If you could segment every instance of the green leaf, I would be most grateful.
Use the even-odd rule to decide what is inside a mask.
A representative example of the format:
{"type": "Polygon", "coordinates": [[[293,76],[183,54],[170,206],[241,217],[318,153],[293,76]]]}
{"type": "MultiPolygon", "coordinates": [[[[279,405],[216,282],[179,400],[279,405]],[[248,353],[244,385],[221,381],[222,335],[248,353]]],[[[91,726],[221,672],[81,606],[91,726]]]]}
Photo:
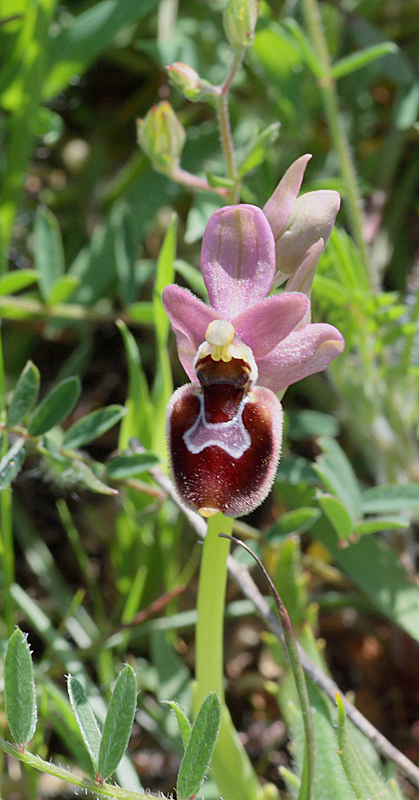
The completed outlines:
{"type": "Polygon", "coordinates": [[[46,301],[55,283],[64,273],[64,254],[60,230],[57,219],[51,211],[45,207],[39,206],[35,214],[34,235],[34,258],[36,267],[40,274],[39,283],[44,300],[46,301]]]}
{"type": "Polygon", "coordinates": [[[119,439],[119,449],[123,450],[127,448],[131,437],[138,437],[147,448],[151,443],[151,423],[153,411],[146,377],[143,370],[138,346],[133,335],[122,320],[118,320],[117,324],[122,336],[125,348],[128,370],[128,394],[126,402],[127,414],[122,421],[119,439]]]}
{"type": "Polygon", "coordinates": [[[133,724],[136,707],[137,690],[136,677],[134,671],[130,665],[126,665],[124,669],[120,674],[116,682],[105,721],[100,745],[98,763],[98,772],[101,779],[105,780],[115,772],[127,748],[133,724]]]}
{"type": "Polygon", "coordinates": [[[101,741],[101,733],[95,716],[88,701],[86,694],[82,685],[77,679],[68,674],[67,683],[68,693],[71,705],[77,724],[92,761],[95,771],[98,767],[99,750],[101,741]]]}
{"type": "Polygon", "coordinates": [[[177,795],[180,800],[186,800],[197,793],[204,779],[206,771],[209,765],[218,736],[221,719],[221,704],[217,692],[213,691],[204,700],[198,713],[192,728],[189,740],[184,756],[180,765],[177,783],[177,795]]]}
{"type": "Polygon", "coordinates": [[[134,302],[136,295],[135,270],[135,262],[136,250],[129,222],[129,215],[127,205],[120,201],[115,210],[115,258],[120,294],[124,305],[126,306],[134,302]]]}
{"type": "Polygon", "coordinates": [[[176,250],[177,216],[173,214],[172,219],[165,236],[158,258],[157,265],[156,278],[154,288],[153,303],[156,332],[160,346],[166,346],[170,325],[169,319],[166,313],[161,300],[161,293],[165,287],[173,282],[175,273],[174,264],[176,250]]]}
{"type": "Polygon", "coordinates": [[[26,441],[20,437],[19,439],[15,441],[9,450],[1,460],[0,463],[0,491],[8,487],[18,474],[22,468],[26,455],[26,441]]]}
{"type": "Polygon", "coordinates": [[[309,410],[305,410],[298,412],[290,412],[288,415],[288,425],[287,434],[289,439],[297,441],[321,436],[336,437],[339,433],[339,425],[336,419],[331,415],[309,410]]]}
{"type": "Polygon", "coordinates": [[[417,510],[419,507],[419,485],[411,483],[399,485],[385,485],[368,489],[362,493],[362,510],[364,514],[376,513],[381,514],[402,512],[409,510],[417,510]]]}
{"type": "Polygon", "coordinates": [[[39,436],[44,434],[67,417],[74,407],[79,397],[81,389],[80,380],[76,377],[70,377],[57,384],[35,410],[32,417],[28,430],[31,436],[39,436]]]}
{"type": "Polygon", "coordinates": [[[385,531],[383,530],[400,529],[408,528],[410,524],[409,520],[394,516],[384,516],[364,520],[356,524],[354,528],[354,533],[357,535],[361,535],[385,531]]]}
{"type": "Polygon", "coordinates": [[[346,722],[346,714],[344,705],[339,692],[336,696],[338,714],[337,735],[339,747],[338,753],[346,776],[358,800],[391,800],[392,796],[390,788],[386,786],[380,775],[376,773],[354,744],[349,735],[346,722]]]}
{"type": "Polygon", "coordinates": [[[259,165],[266,158],[269,149],[278,138],[279,135],[280,123],[276,122],[270,125],[258,135],[250,151],[239,168],[239,176],[242,178],[259,165]]]}
{"type": "Polygon", "coordinates": [[[301,484],[315,485],[319,483],[318,477],[311,463],[306,459],[302,457],[288,457],[284,456],[280,461],[278,470],[275,482],[279,484],[284,483],[288,483],[295,486],[301,484]]]}
{"type": "Polygon", "coordinates": [[[208,295],[201,271],[182,259],[175,259],[175,267],[176,271],[189,285],[194,293],[207,300],[208,295]]]}
{"type": "Polygon", "coordinates": [[[116,480],[123,480],[127,478],[134,477],[149,470],[159,462],[158,457],[148,451],[144,453],[129,453],[111,458],[105,465],[105,473],[107,477],[116,480]]]}
{"type": "Polygon", "coordinates": [[[417,641],[419,641],[419,607],[417,593],[417,587],[413,584],[397,556],[383,540],[373,536],[363,536],[355,543],[345,548],[340,547],[334,530],[326,518],[322,517],[312,528],[312,534],[322,542],[329,551],[337,564],[354,584],[368,597],[373,606],[399,626],[417,641]]]}
{"type": "Polygon", "coordinates": [[[330,495],[318,493],[316,496],[317,502],[336,532],[340,540],[347,540],[354,530],[354,522],[351,516],[345,507],[339,499],[330,495]]]}
{"type": "Polygon", "coordinates": [[[73,275],[65,274],[56,280],[51,287],[45,299],[46,304],[50,306],[65,302],[70,298],[80,283],[80,279],[73,275]]]}
{"type": "Polygon", "coordinates": [[[34,283],[39,279],[39,273],[33,269],[24,269],[12,271],[0,276],[0,295],[9,295],[21,290],[34,283]]]}
{"type": "MultiPolygon", "coordinates": [[[[71,467],[69,469],[71,474],[70,476],[73,481],[80,482],[84,487],[93,492],[110,496],[118,494],[118,491],[108,486],[99,479],[88,465],[78,459],[74,459],[71,463],[71,467]]],[[[65,473],[61,476],[65,478],[65,473]]]]}
{"type": "Polygon", "coordinates": [[[320,516],[320,510],[312,507],[301,507],[301,508],[285,513],[272,525],[266,533],[267,540],[272,544],[277,540],[291,533],[302,533],[310,529],[314,523],[320,516]]]}
{"type": "Polygon", "coordinates": [[[399,50],[398,46],[394,43],[389,41],[373,45],[362,50],[351,54],[334,63],[332,67],[332,75],[336,80],[347,75],[351,74],[357,70],[366,66],[379,58],[389,54],[396,54],[399,50]]]}
{"type": "Polygon", "coordinates": [[[325,437],[321,437],[318,442],[323,452],[323,454],[317,458],[313,467],[323,481],[330,493],[337,496],[353,519],[359,519],[361,515],[362,500],[356,476],[345,454],[336,441],[325,437]]]}
{"type": "Polygon", "coordinates": [[[210,172],[206,172],[206,177],[208,182],[211,187],[216,188],[220,187],[223,188],[234,188],[235,183],[232,179],[225,176],[221,176],[210,172]]]}
{"type": "Polygon", "coordinates": [[[191,730],[191,725],[188,719],[183,710],[180,706],[176,701],[167,700],[162,702],[166,703],[172,708],[176,715],[183,744],[184,748],[186,749],[190,738],[191,730]]]}
{"type": "Polygon", "coordinates": [[[5,660],[5,704],[8,723],[12,734],[17,743],[22,746],[32,739],[35,732],[37,718],[36,693],[31,654],[27,638],[18,627],[9,639],[5,660]]]}
{"type": "Polygon", "coordinates": [[[12,397],[7,416],[7,423],[9,427],[17,426],[32,408],[36,400],[39,391],[40,379],[39,369],[29,360],[23,370],[19,378],[12,397]]]}
{"type": "Polygon", "coordinates": [[[119,422],[125,415],[128,411],[125,407],[118,405],[113,405],[93,411],[72,425],[70,429],[66,432],[63,441],[63,447],[71,449],[82,447],[94,440],[98,438],[119,422]]]}

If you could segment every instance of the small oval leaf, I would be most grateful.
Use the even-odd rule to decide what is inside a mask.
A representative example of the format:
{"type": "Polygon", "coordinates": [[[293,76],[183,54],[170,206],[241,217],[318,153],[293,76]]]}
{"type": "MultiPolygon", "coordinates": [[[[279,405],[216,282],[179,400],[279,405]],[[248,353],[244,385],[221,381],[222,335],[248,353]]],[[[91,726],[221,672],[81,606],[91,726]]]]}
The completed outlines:
{"type": "Polygon", "coordinates": [[[192,728],[188,744],[179,769],[177,784],[177,793],[179,800],[186,800],[197,793],[204,779],[206,771],[210,763],[219,732],[221,717],[221,704],[217,692],[213,691],[206,698],[202,704],[192,728]]]}
{"type": "Polygon", "coordinates": [[[113,457],[105,464],[105,470],[107,477],[116,480],[122,480],[139,475],[144,472],[149,470],[157,464],[159,460],[157,456],[149,452],[143,453],[134,453],[113,457]]]}
{"type": "Polygon", "coordinates": [[[63,442],[63,447],[72,449],[82,447],[101,436],[120,421],[127,412],[125,407],[117,405],[112,405],[107,407],[90,413],[78,421],[66,432],[63,442]]]}
{"type": "Polygon", "coordinates": [[[124,669],[120,674],[116,682],[109,706],[103,730],[98,759],[98,772],[100,780],[105,780],[115,772],[127,748],[135,716],[137,693],[137,685],[134,671],[130,665],[126,665],[124,669]]]}
{"type": "Polygon", "coordinates": [[[36,400],[39,391],[40,377],[38,368],[30,361],[28,361],[21,374],[16,385],[8,411],[7,420],[8,427],[12,427],[18,425],[32,408],[36,400]]]}
{"type": "Polygon", "coordinates": [[[80,380],[76,377],[71,377],[62,381],[56,386],[52,390],[37,408],[36,408],[29,426],[29,434],[33,436],[39,436],[45,433],[65,419],[74,407],[79,397],[81,389],[80,380]]]}
{"type": "Polygon", "coordinates": [[[47,208],[39,206],[35,214],[34,235],[34,256],[35,264],[40,274],[39,286],[44,299],[46,299],[54,284],[64,273],[64,254],[60,230],[57,220],[53,213],[47,208]]]}
{"type": "Polygon", "coordinates": [[[34,283],[39,279],[39,273],[37,270],[29,269],[13,270],[5,274],[0,277],[0,295],[9,295],[21,290],[34,283]]]}
{"type": "Polygon", "coordinates": [[[48,306],[52,306],[67,301],[71,296],[80,283],[80,280],[77,276],[66,274],[58,278],[51,287],[45,300],[48,306]]]}
{"type": "Polygon", "coordinates": [[[171,706],[176,715],[183,744],[183,745],[186,750],[190,737],[191,729],[191,725],[183,710],[176,701],[165,700],[167,701],[161,701],[171,706]]]}
{"type": "Polygon", "coordinates": [[[24,439],[20,438],[15,441],[9,450],[1,460],[0,463],[0,491],[8,487],[18,474],[22,468],[26,455],[26,443],[24,439]]]}
{"type": "Polygon", "coordinates": [[[31,654],[27,638],[18,627],[9,639],[5,660],[5,701],[6,713],[11,733],[18,744],[23,746],[32,739],[35,732],[37,719],[36,694],[31,654]]]}
{"type": "Polygon", "coordinates": [[[92,761],[95,771],[98,769],[98,760],[101,737],[101,733],[95,716],[89,703],[83,687],[77,679],[70,675],[67,677],[67,688],[72,709],[83,739],[92,761]]]}

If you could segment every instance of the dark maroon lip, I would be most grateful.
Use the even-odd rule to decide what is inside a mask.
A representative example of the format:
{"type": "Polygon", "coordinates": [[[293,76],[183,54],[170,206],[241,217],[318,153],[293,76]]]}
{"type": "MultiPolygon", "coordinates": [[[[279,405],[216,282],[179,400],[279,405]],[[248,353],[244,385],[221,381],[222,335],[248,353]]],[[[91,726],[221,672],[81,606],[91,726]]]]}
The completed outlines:
{"type": "Polygon", "coordinates": [[[207,356],[199,360],[196,366],[196,374],[200,383],[203,388],[219,384],[223,384],[245,390],[250,382],[250,367],[244,360],[232,358],[229,362],[218,361],[214,361],[211,356],[207,356]]]}

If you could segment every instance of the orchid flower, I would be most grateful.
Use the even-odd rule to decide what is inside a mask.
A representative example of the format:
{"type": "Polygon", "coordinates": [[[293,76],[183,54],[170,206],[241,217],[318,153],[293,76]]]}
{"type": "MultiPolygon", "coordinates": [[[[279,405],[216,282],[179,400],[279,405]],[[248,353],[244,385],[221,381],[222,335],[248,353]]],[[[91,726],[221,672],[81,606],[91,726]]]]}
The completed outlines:
{"type": "Polygon", "coordinates": [[[176,335],[179,358],[191,382],[174,393],[168,405],[168,435],[172,472],[178,493],[185,502],[206,517],[221,511],[228,516],[240,516],[253,510],[265,499],[274,479],[280,455],[282,438],[282,407],[275,394],[303,377],[323,370],[344,348],[343,336],[330,324],[311,324],[309,290],[317,261],[331,230],[339,205],[333,192],[318,192],[317,207],[313,222],[302,225],[311,202],[297,197],[307,160],[305,155],[291,166],[263,211],[254,205],[227,206],[214,212],[207,225],[202,244],[201,267],[210,302],[208,306],[187,290],[175,285],[166,286],[161,298],[176,335]],[[278,252],[280,269],[291,281],[301,280],[303,291],[290,291],[268,296],[274,282],[278,252]],[[290,246],[289,256],[284,268],[282,257],[287,240],[290,246]]]}

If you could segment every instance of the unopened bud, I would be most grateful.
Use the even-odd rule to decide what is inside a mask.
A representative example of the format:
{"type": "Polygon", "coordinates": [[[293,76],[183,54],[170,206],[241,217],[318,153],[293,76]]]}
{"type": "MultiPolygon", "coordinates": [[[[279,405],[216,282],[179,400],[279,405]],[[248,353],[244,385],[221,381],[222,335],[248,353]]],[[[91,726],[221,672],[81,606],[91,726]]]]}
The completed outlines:
{"type": "Polygon", "coordinates": [[[208,93],[208,89],[211,85],[206,81],[201,79],[197,72],[190,66],[181,62],[177,62],[167,67],[169,74],[170,83],[176,88],[182,92],[187,99],[196,102],[204,98],[208,93]]]}
{"type": "Polygon", "coordinates": [[[229,0],[224,13],[224,24],[226,35],[231,45],[236,49],[248,48],[253,42],[254,33],[258,16],[259,4],[257,0],[229,0]]]}
{"type": "Polygon", "coordinates": [[[166,100],[150,109],[145,118],[138,123],[138,142],[156,169],[170,175],[174,169],[178,166],[186,135],[184,129],[171,106],[166,100]]]}

